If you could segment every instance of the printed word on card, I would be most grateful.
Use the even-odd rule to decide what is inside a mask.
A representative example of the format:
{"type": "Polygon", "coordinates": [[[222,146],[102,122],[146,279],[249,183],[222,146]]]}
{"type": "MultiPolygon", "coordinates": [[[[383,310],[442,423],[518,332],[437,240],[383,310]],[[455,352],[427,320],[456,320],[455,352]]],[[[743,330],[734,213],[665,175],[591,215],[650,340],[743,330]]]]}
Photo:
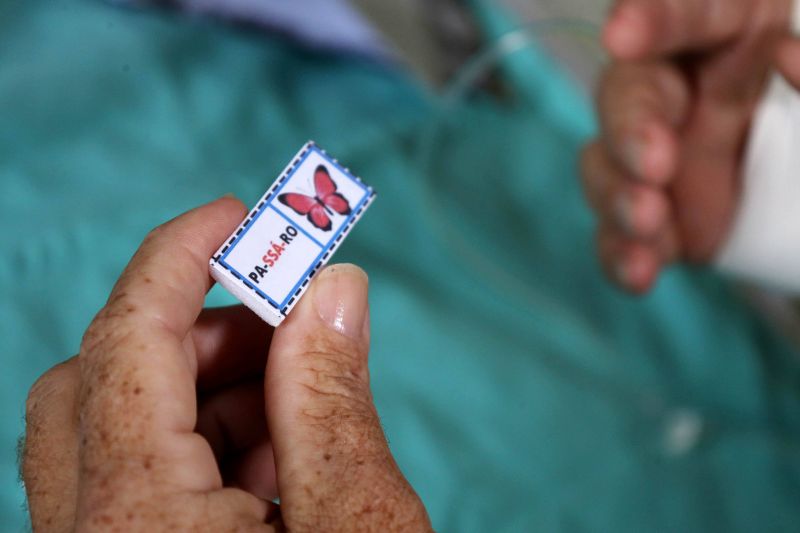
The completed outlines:
{"type": "Polygon", "coordinates": [[[306,290],[315,274],[320,271],[374,199],[375,191],[310,141],[304,146],[239,227],[211,259],[210,270],[213,278],[270,325],[277,326],[283,321],[306,290]]]}

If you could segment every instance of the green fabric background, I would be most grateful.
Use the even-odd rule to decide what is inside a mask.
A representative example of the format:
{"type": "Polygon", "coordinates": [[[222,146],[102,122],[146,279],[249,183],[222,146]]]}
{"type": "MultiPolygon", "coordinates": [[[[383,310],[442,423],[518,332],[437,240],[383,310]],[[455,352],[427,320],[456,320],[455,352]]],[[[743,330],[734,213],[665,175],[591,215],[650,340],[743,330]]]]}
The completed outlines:
{"type": "MultiPolygon", "coordinates": [[[[798,355],[711,272],[670,272],[651,296],[637,300],[616,293],[603,279],[593,257],[591,217],[582,202],[576,172],[576,151],[594,129],[588,104],[545,58],[530,52],[526,94],[501,101],[478,94],[436,127],[441,104],[406,75],[374,64],[312,54],[254,32],[168,14],[119,10],[91,0],[7,1],[0,5],[0,288],[0,337],[4,341],[0,412],[0,519],[4,530],[21,530],[25,522],[13,448],[23,428],[24,397],[38,374],[76,351],[83,331],[148,228],[228,191],[252,204],[302,143],[311,137],[376,187],[379,198],[335,258],[360,263],[371,275],[374,348],[371,361],[375,397],[395,455],[441,531],[790,531],[800,524],[800,408],[798,355]],[[702,431],[681,450],[670,444],[689,420],[702,431]]],[[[230,296],[215,288],[208,301],[213,305],[232,303],[230,296]]]]}

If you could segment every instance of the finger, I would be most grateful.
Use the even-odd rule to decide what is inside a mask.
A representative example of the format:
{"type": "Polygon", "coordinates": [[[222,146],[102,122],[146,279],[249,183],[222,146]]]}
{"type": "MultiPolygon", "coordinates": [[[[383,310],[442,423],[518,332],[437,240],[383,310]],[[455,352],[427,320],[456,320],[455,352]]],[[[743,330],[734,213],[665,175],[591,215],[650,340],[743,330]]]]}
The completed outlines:
{"type": "Polygon", "coordinates": [[[268,438],[264,438],[255,445],[245,451],[228,465],[226,475],[232,486],[238,487],[266,501],[275,500],[279,495],[277,483],[276,467],[272,442],[268,438]]]}
{"type": "Polygon", "coordinates": [[[79,510],[96,513],[100,506],[131,504],[126,499],[139,497],[143,490],[150,494],[155,487],[165,490],[209,491],[221,486],[220,476],[207,442],[194,432],[196,417],[195,377],[197,365],[188,333],[203,305],[204,296],[211,284],[208,272],[208,259],[244,216],[244,206],[237,200],[225,198],[191,211],[158,228],[149,234],[118,281],[106,306],[95,319],[84,337],[80,356],[82,380],[81,399],[81,461],[82,486],[79,510]]]}
{"type": "Polygon", "coordinates": [[[650,290],[657,278],[662,265],[657,253],[651,246],[635,241],[631,241],[612,231],[601,229],[598,234],[598,249],[601,262],[609,279],[624,289],[634,294],[642,294],[650,290]]]}
{"type": "Polygon", "coordinates": [[[800,90],[800,39],[787,39],[777,48],[776,57],[776,62],[778,69],[785,79],[798,90],[800,90]]]}
{"type": "Polygon", "coordinates": [[[667,228],[660,236],[651,241],[643,241],[631,239],[608,227],[601,227],[598,233],[598,246],[601,262],[608,277],[622,288],[634,294],[642,294],[648,292],[654,285],[663,267],[676,259],[678,248],[674,227],[667,228]]]}
{"type": "Polygon", "coordinates": [[[78,479],[78,413],[79,368],[77,360],[73,358],[50,370],[37,380],[30,391],[26,405],[26,432],[22,457],[22,475],[26,491],[33,531],[71,531],[74,525],[78,479]]]}
{"type": "Polygon", "coordinates": [[[116,284],[101,317],[120,315],[130,322],[156,329],[165,330],[182,339],[194,324],[203,306],[205,296],[212,284],[208,269],[208,260],[233,228],[241,221],[246,212],[244,205],[238,200],[226,197],[192,210],[158,227],[149,233],[116,284]]]}
{"type": "Polygon", "coordinates": [[[693,140],[682,149],[681,169],[680,176],[670,187],[675,220],[680,231],[683,258],[691,262],[705,263],[713,259],[732,228],[741,195],[741,150],[746,141],[749,118],[732,109],[728,112],[712,109],[708,106],[699,106],[696,112],[696,121],[685,134],[693,140]]]}
{"type": "Polygon", "coordinates": [[[267,428],[264,404],[264,395],[263,380],[245,383],[222,390],[203,400],[199,408],[196,431],[205,437],[219,460],[237,455],[257,444],[267,436],[267,428]]]}
{"type": "Polygon", "coordinates": [[[625,59],[635,59],[695,50],[720,44],[733,38],[741,32],[751,18],[757,3],[752,0],[617,0],[604,29],[603,38],[605,45],[614,56],[625,59]]]}
{"type": "Polygon", "coordinates": [[[689,107],[689,90],[686,80],[673,66],[665,63],[653,63],[643,64],[623,63],[611,67],[606,73],[600,87],[598,106],[604,141],[609,151],[620,166],[633,176],[649,183],[664,184],[674,177],[679,159],[679,143],[676,130],[686,118],[689,107]]]}
{"type": "Polygon", "coordinates": [[[655,237],[663,231],[670,217],[670,207],[664,190],[637,182],[626,176],[609,158],[603,144],[595,142],[584,151],[582,174],[586,193],[590,203],[597,213],[604,225],[609,225],[623,233],[628,237],[645,240],[655,237]]]}
{"type": "Polygon", "coordinates": [[[266,358],[273,329],[264,322],[254,313],[242,305],[229,307],[203,310],[192,329],[191,333],[195,348],[198,367],[198,388],[205,392],[225,387],[235,382],[252,377],[263,376],[266,365],[266,358]]]}
{"type": "Polygon", "coordinates": [[[617,178],[608,175],[613,172],[616,173],[614,168],[609,168],[608,158],[605,153],[605,147],[600,141],[594,141],[585,146],[582,152],[580,161],[582,186],[585,198],[590,207],[596,211],[601,210],[604,202],[607,195],[606,191],[610,181],[617,178]]]}
{"type": "Polygon", "coordinates": [[[430,528],[426,513],[419,500],[400,472],[389,450],[370,392],[367,360],[369,340],[369,328],[366,275],[354,265],[342,265],[327,268],[317,276],[310,289],[281,327],[276,330],[270,351],[266,380],[268,420],[275,453],[283,518],[288,528],[337,531],[360,530],[392,531],[402,529],[430,528]]]}
{"type": "Polygon", "coordinates": [[[265,500],[272,500],[278,496],[276,480],[275,465],[267,427],[264,403],[263,374],[261,379],[227,388],[204,400],[200,407],[196,431],[207,439],[213,450],[222,471],[225,486],[239,487],[265,500]]]}

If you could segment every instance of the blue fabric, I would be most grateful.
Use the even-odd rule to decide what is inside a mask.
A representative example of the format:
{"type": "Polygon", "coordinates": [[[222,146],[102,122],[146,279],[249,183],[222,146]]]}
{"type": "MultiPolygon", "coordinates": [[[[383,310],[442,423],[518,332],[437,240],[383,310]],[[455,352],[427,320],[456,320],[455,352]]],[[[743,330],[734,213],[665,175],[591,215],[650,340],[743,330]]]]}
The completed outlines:
{"type": "Polygon", "coordinates": [[[206,15],[250,25],[292,37],[302,44],[312,48],[332,50],[385,60],[393,56],[391,49],[366,19],[345,0],[168,0],[108,0],[120,4],[143,6],[169,4],[196,15],[206,15]]]}
{"type": "MultiPolygon", "coordinates": [[[[524,99],[477,94],[440,120],[438,102],[403,75],[376,65],[300,51],[283,42],[209,22],[162,14],[121,11],[90,0],[61,3],[11,1],[0,8],[0,219],[2,226],[0,336],[5,342],[0,441],[7,452],[0,463],[0,523],[15,531],[25,522],[12,449],[21,432],[25,392],[39,373],[77,350],[81,334],[147,230],[181,211],[230,191],[253,203],[301,143],[312,137],[376,187],[379,198],[335,258],[362,264],[371,276],[374,341],[371,364],[376,401],[397,460],[422,497],[438,531],[789,531],[797,528],[800,487],[800,376],[796,351],[765,324],[714,273],[686,270],[669,273],[649,298],[633,299],[617,293],[604,281],[592,255],[592,220],[581,199],[575,168],[576,150],[594,130],[590,106],[544,55],[532,53],[524,99]]],[[[213,290],[209,304],[232,303],[225,291],[213,290]]]]}

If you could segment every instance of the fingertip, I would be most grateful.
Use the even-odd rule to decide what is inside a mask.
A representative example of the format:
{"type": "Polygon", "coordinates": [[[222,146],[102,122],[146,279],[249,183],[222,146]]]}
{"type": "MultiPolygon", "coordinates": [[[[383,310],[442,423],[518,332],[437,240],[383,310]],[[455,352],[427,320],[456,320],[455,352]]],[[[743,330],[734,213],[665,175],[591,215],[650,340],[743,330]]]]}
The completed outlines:
{"type": "Polygon", "coordinates": [[[607,275],[611,281],[623,289],[633,294],[643,294],[651,288],[657,279],[661,265],[656,249],[641,241],[637,241],[621,234],[610,227],[602,227],[598,234],[598,247],[601,260],[607,275]]]}
{"type": "Polygon", "coordinates": [[[621,147],[621,159],[633,176],[649,184],[660,186],[666,185],[675,173],[678,157],[678,145],[675,135],[671,129],[659,120],[651,119],[626,139],[621,147]]]}
{"type": "Polygon", "coordinates": [[[340,263],[326,266],[319,275],[337,275],[351,277],[361,283],[368,285],[369,283],[369,277],[365,270],[357,265],[349,263],[340,263]]]}
{"type": "Polygon", "coordinates": [[[645,147],[642,155],[641,166],[642,177],[649,182],[662,185],[667,183],[674,174],[676,170],[677,153],[678,149],[677,142],[671,129],[659,122],[653,122],[645,126],[643,133],[645,147]]]}
{"type": "Polygon", "coordinates": [[[184,228],[186,242],[196,242],[200,236],[204,236],[212,243],[214,248],[219,247],[224,239],[228,237],[247,215],[248,209],[242,201],[230,195],[226,195],[199,207],[187,214],[184,228]]]}
{"type": "Polygon", "coordinates": [[[669,204],[663,192],[659,189],[638,184],[630,184],[629,186],[621,189],[614,200],[615,215],[617,219],[617,224],[630,238],[650,239],[655,237],[663,231],[667,223],[669,214],[669,204]]]}
{"type": "Polygon", "coordinates": [[[662,232],[668,221],[670,206],[663,192],[655,190],[649,190],[642,193],[639,203],[636,222],[639,234],[646,238],[654,237],[662,232]]]}
{"type": "Polygon", "coordinates": [[[227,215],[241,219],[247,212],[247,206],[239,199],[231,193],[229,193],[215,200],[208,205],[214,207],[227,215]]]}
{"type": "Polygon", "coordinates": [[[182,237],[186,233],[194,235],[209,233],[216,235],[219,239],[225,238],[217,235],[229,234],[235,225],[241,223],[247,212],[247,208],[242,201],[230,195],[226,195],[194,208],[187,212],[182,214],[163,224],[160,229],[173,228],[182,237]]]}
{"type": "Polygon", "coordinates": [[[604,45],[611,55],[619,59],[635,59],[644,55],[647,51],[649,44],[649,20],[646,12],[642,10],[640,3],[622,2],[612,12],[603,30],[602,40],[604,45]]]}
{"type": "Polygon", "coordinates": [[[660,267],[659,259],[654,251],[643,245],[632,244],[625,247],[619,255],[616,262],[614,272],[617,282],[625,289],[635,295],[640,295],[649,291],[656,282],[660,267]]]}

